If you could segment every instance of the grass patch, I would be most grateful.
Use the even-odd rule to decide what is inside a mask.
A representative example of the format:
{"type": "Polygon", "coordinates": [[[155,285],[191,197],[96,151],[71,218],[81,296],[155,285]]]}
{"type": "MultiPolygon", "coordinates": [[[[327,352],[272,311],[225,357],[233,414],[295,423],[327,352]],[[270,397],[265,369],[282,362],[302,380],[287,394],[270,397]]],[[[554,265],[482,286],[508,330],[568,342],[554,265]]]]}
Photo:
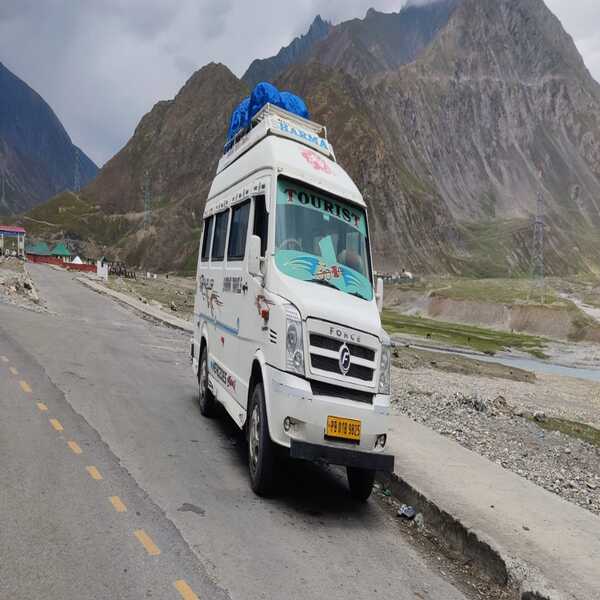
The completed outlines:
{"type": "MultiPolygon", "coordinates": [[[[525,279],[510,279],[504,278],[482,279],[452,278],[447,283],[448,288],[440,291],[439,295],[452,299],[480,301],[484,302],[509,304],[520,302],[540,303],[542,298],[539,290],[532,290],[531,280],[525,279]]],[[[544,300],[545,304],[553,304],[559,302],[559,298],[554,290],[546,285],[544,300]]]]}
{"type": "Polygon", "coordinates": [[[600,448],[600,430],[586,424],[559,418],[547,418],[542,422],[534,421],[538,426],[549,431],[558,431],[569,436],[587,442],[600,448]]]}
{"type": "Polygon", "coordinates": [[[515,334],[466,325],[451,323],[413,316],[403,315],[392,310],[384,310],[382,317],[383,326],[389,334],[407,334],[420,336],[447,345],[468,348],[491,355],[501,351],[513,348],[526,352],[537,358],[546,358],[544,352],[545,340],[539,337],[522,334],[515,334]]]}

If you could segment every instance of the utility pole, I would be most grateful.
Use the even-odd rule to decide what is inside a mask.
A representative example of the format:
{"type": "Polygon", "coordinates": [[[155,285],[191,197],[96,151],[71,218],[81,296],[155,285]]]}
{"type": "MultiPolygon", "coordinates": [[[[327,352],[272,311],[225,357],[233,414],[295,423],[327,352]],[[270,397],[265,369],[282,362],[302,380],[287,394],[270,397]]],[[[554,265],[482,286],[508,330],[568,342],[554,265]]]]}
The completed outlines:
{"type": "Polygon", "coordinates": [[[144,229],[146,229],[150,223],[151,220],[152,202],[150,187],[150,172],[147,168],[144,174],[143,186],[144,204],[144,229]]]}
{"type": "Polygon", "coordinates": [[[530,298],[533,291],[537,291],[541,298],[541,303],[544,304],[545,300],[545,268],[544,257],[545,235],[545,218],[544,214],[545,210],[543,192],[543,171],[540,170],[539,184],[537,197],[536,214],[534,225],[532,254],[531,273],[532,280],[530,292],[530,298]]]}
{"type": "Polygon", "coordinates": [[[80,153],[79,148],[75,147],[75,154],[74,177],[74,191],[79,194],[80,190],[80,153]]]}
{"type": "Polygon", "coordinates": [[[0,204],[6,206],[6,175],[3,169],[2,174],[1,182],[0,197],[0,204]]]}

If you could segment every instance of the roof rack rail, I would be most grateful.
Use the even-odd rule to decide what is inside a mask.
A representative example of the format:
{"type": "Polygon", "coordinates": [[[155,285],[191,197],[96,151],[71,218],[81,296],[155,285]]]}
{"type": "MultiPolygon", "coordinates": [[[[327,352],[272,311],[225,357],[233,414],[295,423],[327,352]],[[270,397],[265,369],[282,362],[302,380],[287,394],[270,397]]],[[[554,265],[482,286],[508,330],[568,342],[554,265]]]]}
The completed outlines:
{"type": "Polygon", "coordinates": [[[288,138],[308,146],[323,154],[332,160],[336,161],[333,148],[327,139],[327,132],[326,127],[315,122],[268,103],[254,116],[249,127],[240,131],[236,136],[225,144],[223,154],[219,164],[217,172],[221,171],[235,161],[238,157],[265,137],[270,134],[288,138]]]}

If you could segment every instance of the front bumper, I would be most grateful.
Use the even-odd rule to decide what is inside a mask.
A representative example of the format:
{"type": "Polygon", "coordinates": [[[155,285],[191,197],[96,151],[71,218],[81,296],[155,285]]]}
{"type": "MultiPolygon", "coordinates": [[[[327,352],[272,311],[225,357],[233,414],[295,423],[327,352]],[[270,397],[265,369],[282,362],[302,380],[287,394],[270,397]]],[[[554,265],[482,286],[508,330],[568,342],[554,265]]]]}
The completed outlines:
{"type": "Polygon", "coordinates": [[[290,449],[290,455],[292,458],[303,459],[313,461],[321,461],[331,464],[388,472],[393,472],[394,464],[394,456],[392,455],[370,453],[335,447],[326,446],[304,442],[296,440],[291,440],[290,449]]]}
{"type": "Polygon", "coordinates": [[[321,460],[335,464],[354,466],[364,465],[372,456],[372,467],[362,467],[386,470],[388,464],[393,464],[393,457],[386,457],[385,449],[375,444],[379,435],[388,433],[389,396],[374,395],[372,404],[361,403],[344,398],[313,394],[310,382],[292,374],[282,372],[267,365],[265,371],[265,395],[270,437],[276,444],[289,448],[292,456],[312,460],[321,460]],[[361,420],[361,440],[355,444],[329,438],[324,435],[328,416],[361,420]],[[288,430],[283,426],[287,417],[291,425],[288,430]]]}

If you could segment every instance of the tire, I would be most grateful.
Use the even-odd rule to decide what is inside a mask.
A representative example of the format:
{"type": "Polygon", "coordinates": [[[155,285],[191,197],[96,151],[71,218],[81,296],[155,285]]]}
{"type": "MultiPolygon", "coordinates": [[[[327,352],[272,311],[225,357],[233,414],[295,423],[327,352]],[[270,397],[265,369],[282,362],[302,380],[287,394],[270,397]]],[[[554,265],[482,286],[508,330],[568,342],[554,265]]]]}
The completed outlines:
{"type": "Polygon", "coordinates": [[[353,498],[362,502],[366,502],[372,491],[374,483],[376,471],[368,469],[363,469],[351,467],[347,467],[347,475],[350,491],[353,498]]]}
{"type": "Polygon", "coordinates": [[[202,415],[209,418],[214,416],[216,411],[215,399],[208,385],[208,355],[207,348],[205,345],[201,352],[198,374],[198,382],[199,386],[198,399],[199,408],[202,415]]]}
{"type": "Polygon", "coordinates": [[[262,382],[258,382],[253,388],[248,415],[248,428],[247,432],[248,444],[248,458],[251,487],[258,496],[267,496],[272,493],[275,478],[276,464],[275,449],[269,433],[263,386],[262,382]]]}

